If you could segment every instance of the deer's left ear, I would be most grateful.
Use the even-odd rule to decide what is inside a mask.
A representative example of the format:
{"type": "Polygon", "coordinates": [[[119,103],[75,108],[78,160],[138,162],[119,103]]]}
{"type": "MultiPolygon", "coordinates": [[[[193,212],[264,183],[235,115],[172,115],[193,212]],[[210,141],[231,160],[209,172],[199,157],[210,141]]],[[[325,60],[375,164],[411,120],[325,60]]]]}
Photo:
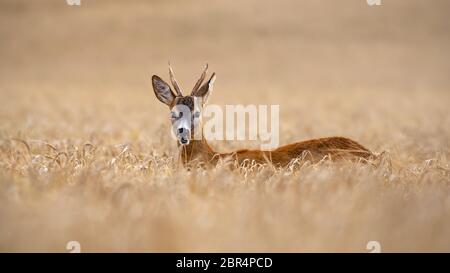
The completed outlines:
{"type": "Polygon", "coordinates": [[[206,103],[208,97],[213,88],[213,85],[216,79],[216,77],[215,73],[213,73],[210,79],[205,83],[197,90],[192,93],[192,95],[198,97],[202,97],[203,99],[203,103],[206,103]]]}

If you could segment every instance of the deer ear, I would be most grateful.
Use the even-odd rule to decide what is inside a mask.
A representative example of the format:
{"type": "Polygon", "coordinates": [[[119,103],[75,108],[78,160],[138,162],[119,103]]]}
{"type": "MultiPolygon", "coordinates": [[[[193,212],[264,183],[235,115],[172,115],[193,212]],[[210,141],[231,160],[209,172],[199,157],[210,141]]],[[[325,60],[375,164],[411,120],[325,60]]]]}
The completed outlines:
{"type": "Polygon", "coordinates": [[[170,107],[170,106],[175,98],[175,95],[168,84],[158,76],[153,74],[152,78],[152,82],[153,88],[155,95],[158,99],[159,100],[170,107]]]}
{"type": "Polygon", "coordinates": [[[213,85],[216,79],[216,77],[215,73],[213,73],[210,79],[197,90],[191,94],[197,97],[202,97],[203,99],[203,103],[205,103],[210,93],[213,89],[213,85]]]}

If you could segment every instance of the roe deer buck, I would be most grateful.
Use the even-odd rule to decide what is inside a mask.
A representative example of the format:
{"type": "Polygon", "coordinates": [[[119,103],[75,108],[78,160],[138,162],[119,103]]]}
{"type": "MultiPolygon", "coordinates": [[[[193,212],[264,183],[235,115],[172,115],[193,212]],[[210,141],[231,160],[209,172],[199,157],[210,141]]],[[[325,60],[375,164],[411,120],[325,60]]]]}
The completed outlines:
{"type": "Polygon", "coordinates": [[[280,147],[272,151],[252,150],[241,150],[231,153],[219,153],[212,150],[203,136],[203,127],[199,119],[201,112],[212,89],[216,77],[214,72],[206,83],[202,84],[206,76],[208,65],[206,65],[203,72],[194,87],[190,95],[186,96],[182,94],[169,62],[169,74],[174,90],[157,75],[152,75],[152,83],[155,95],[160,101],[169,106],[172,115],[171,122],[176,125],[175,132],[178,142],[178,146],[182,146],[181,155],[184,166],[196,160],[198,163],[215,164],[221,158],[230,158],[236,160],[239,164],[246,160],[252,161],[256,163],[266,163],[270,162],[276,166],[285,166],[295,159],[301,157],[316,162],[327,156],[332,160],[344,158],[355,159],[368,159],[372,154],[370,151],[358,143],[350,139],[342,137],[331,137],[314,139],[295,143],[280,147]],[[176,108],[180,105],[189,108],[190,115],[185,115],[176,108]],[[199,127],[202,133],[201,140],[194,139],[194,132],[198,132],[199,127]],[[200,99],[202,104],[193,103],[200,99]]]}

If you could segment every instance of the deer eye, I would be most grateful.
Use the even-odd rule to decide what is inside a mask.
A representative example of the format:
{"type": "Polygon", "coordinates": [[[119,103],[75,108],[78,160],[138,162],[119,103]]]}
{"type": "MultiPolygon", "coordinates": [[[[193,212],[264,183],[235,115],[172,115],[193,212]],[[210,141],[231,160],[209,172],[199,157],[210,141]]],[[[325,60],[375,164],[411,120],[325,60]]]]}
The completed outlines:
{"type": "Polygon", "coordinates": [[[200,112],[195,112],[194,114],[194,118],[199,118],[200,116],[200,112]]]}
{"type": "Polygon", "coordinates": [[[171,112],[171,119],[178,119],[182,117],[183,116],[183,112],[175,113],[177,112],[171,112]]]}

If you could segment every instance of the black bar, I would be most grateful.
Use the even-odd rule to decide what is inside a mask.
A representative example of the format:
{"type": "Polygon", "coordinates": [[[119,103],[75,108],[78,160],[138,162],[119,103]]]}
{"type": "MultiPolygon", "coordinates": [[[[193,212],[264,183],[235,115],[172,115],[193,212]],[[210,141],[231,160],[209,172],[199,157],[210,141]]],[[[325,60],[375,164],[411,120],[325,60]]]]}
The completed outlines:
{"type": "Polygon", "coordinates": [[[128,272],[132,271],[147,272],[284,272],[310,272],[328,270],[332,271],[341,270],[362,272],[368,270],[376,270],[380,272],[388,270],[398,269],[403,271],[408,269],[429,271],[430,267],[445,269],[450,257],[450,254],[439,253],[435,254],[389,254],[383,253],[372,254],[368,253],[358,254],[345,253],[337,254],[328,254],[270,253],[166,253],[108,254],[101,253],[97,254],[82,253],[76,254],[64,253],[60,254],[0,254],[2,267],[18,270],[29,267],[35,270],[56,271],[61,272],[67,270],[82,272],[96,270],[111,270],[128,272]]]}

